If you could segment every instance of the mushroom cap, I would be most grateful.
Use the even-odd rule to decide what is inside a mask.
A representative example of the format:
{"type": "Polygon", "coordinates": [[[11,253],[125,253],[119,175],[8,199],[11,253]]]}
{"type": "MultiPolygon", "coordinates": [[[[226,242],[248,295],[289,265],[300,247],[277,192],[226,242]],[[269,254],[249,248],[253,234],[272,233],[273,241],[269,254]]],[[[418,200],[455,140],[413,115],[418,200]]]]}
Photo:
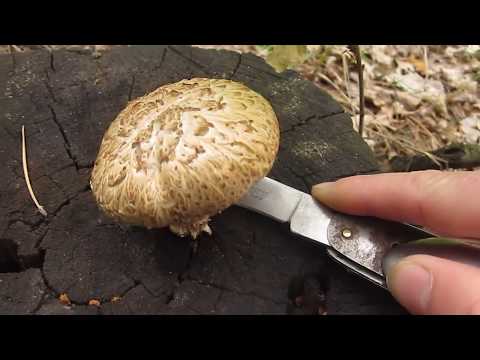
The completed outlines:
{"type": "Polygon", "coordinates": [[[209,231],[207,223],[210,218],[239,200],[255,182],[262,178],[271,170],[277,154],[279,145],[279,125],[275,114],[267,99],[240,83],[222,79],[196,78],[162,86],[148,94],[131,102],[121,111],[105,133],[93,169],[90,183],[93,194],[100,208],[108,215],[122,222],[153,228],[169,227],[174,233],[196,237],[200,231],[209,231]]]}

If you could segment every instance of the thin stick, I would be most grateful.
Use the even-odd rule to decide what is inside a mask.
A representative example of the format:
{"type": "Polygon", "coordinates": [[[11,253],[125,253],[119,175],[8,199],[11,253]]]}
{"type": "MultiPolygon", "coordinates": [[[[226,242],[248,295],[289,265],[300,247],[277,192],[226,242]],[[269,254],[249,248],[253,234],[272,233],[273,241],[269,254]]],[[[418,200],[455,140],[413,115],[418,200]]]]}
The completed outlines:
{"type": "Polygon", "coordinates": [[[428,53],[428,46],[424,46],[423,48],[424,52],[424,56],[425,70],[425,78],[428,79],[429,70],[428,53]]]}
{"type": "Polygon", "coordinates": [[[26,149],[25,132],[24,126],[22,124],[22,158],[24,174],[28,189],[31,197],[39,211],[42,215],[46,217],[47,213],[43,207],[38,202],[32,189],[29,177],[27,163],[26,149]]]}
{"type": "Polygon", "coordinates": [[[343,82],[344,81],[346,89],[346,92],[349,98],[351,98],[350,86],[349,73],[347,56],[344,52],[342,55],[343,77],[344,76],[343,82]]]}
{"type": "Polygon", "coordinates": [[[358,73],[359,79],[359,89],[360,105],[359,124],[358,128],[360,136],[362,136],[363,132],[364,122],[364,94],[363,71],[363,66],[361,60],[360,48],[359,45],[351,45],[351,47],[355,55],[356,59],[358,73]]]}
{"type": "Polygon", "coordinates": [[[352,95],[350,89],[350,79],[349,74],[350,76],[349,70],[348,61],[346,52],[342,52],[342,60],[344,81],[348,97],[350,100],[350,104],[352,109],[352,113],[356,112],[355,111],[352,100],[351,101],[352,95]]]}

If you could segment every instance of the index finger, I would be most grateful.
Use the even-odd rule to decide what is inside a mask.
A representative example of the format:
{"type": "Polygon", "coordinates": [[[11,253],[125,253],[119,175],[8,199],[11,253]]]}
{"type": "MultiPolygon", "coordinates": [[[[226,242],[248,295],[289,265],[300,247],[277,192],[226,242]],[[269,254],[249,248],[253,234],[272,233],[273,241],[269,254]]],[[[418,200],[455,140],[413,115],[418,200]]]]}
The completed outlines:
{"type": "Polygon", "coordinates": [[[395,173],[372,175],[360,175],[342,179],[332,183],[325,183],[317,185],[312,188],[312,196],[324,204],[338,211],[350,214],[372,216],[400,222],[406,222],[422,226],[440,235],[461,237],[480,238],[480,172],[444,172],[432,170],[406,173],[395,173]]]}

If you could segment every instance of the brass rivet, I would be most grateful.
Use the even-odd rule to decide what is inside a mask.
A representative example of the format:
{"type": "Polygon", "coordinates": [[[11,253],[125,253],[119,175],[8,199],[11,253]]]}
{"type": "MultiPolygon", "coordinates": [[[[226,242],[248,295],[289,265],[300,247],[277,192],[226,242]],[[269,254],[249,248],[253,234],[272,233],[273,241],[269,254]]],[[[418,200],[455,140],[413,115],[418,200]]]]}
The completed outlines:
{"type": "Polygon", "coordinates": [[[352,235],[352,233],[350,229],[346,228],[347,229],[343,229],[342,232],[342,236],[345,238],[350,238],[352,235]]]}

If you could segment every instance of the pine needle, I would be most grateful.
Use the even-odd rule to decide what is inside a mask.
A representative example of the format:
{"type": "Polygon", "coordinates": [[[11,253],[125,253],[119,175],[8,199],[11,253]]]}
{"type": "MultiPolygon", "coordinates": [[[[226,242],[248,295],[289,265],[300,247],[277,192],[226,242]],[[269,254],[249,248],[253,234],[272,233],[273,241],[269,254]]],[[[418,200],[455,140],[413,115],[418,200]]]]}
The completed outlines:
{"type": "Polygon", "coordinates": [[[42,215],[46,217],[47,213],[43,207],[39,203],[36,198],[34,193],[30,182],[27,163],[26,148],[25,133],[25,129],[23,125],[22,126],[22,158],[24,174],[28,189],[31,197],[39,211],[42,215]]]}

